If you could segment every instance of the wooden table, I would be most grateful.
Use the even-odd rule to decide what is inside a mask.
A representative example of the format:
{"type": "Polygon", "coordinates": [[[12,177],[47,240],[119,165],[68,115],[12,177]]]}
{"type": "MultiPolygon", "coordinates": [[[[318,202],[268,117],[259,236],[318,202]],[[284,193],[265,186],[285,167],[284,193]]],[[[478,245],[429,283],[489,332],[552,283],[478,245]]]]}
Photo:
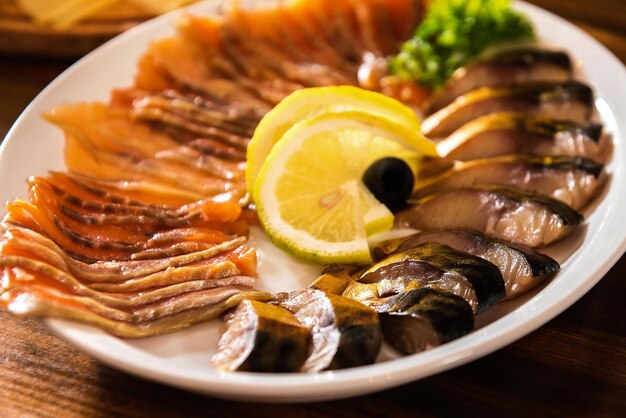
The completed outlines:
{"type": "MultiPolygon", "coordinates": [[[[201,416],[316,417],[339,416],[346,417],[463,416],[570,416],[593,417],[626,416],[626,302],[626,256],[589,293],[554,320],[522,339],[484,358],[447,372],[376,394],[345,400],[312,404],[270,405],[233,402],[197,395],[130,376],[102,364],[53,335],[37,320],[17,319],[0,310],[0,417],[137,416],[156,417],[201,416]]],[[[0,56],[0,139],[35,95],[72,62],[0,56]]],[[[574,22],[609,47],[622,61],[626,63],[626,0],[534,0],[540,5],[574,22]]]]}

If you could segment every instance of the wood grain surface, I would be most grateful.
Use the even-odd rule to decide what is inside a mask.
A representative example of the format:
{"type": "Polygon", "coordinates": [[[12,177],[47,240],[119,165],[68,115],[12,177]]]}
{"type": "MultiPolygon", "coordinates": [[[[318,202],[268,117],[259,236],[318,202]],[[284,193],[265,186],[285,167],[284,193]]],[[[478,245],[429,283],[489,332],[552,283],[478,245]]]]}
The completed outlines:
{"type": "MultiPolygon", "coordinates": [[[[310,404],[274,405],[232,402],[194,394],[124,374],[100,363],[55,336],[40,321],[15,318],[0,310],[0,417],[272,417],[433,417],[437,416],[552,417],[626,417],[626,302],[626,257],[623,257],[589,293],[559,316],[534,332],[501,350],[464,366],[383,392],[345,400],[310,404]]],[[[0,56],[0,138],[4,137],[10,126],[36,94],[72,62],[46,59],[0,56]]],[[[595,37],[626,63],[626,0],[536,0],[532,2],[567,18],[595,37]]]]}

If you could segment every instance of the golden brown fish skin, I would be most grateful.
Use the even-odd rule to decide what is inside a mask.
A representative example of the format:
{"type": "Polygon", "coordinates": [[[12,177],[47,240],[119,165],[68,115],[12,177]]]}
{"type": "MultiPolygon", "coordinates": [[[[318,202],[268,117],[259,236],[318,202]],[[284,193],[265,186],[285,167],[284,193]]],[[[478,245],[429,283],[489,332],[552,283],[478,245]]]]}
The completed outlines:
{"type": "Polygon", "coordinates": [[[480,185],[495,185],[509,187],[550,196],[569,205],[575,210],[580,210],[591,200],[605,180],[603,165],[587,158],[579,157],[557,156],[506,155],[502,156],[464,162],[457,162],[448,170],[438,175],[424,179],[416,184],[411,198],[416,199],[437,192],[480,185]]]}
{"type": "Polygon", "coordinates": [[[602,134],[602,125],[594,123],[580,125],[561,120],[539,116],[531,116],[515,113],[496,113],[480,117],[467,123],[437,144],[437,151],[445,162],[466,161],[512,154],[526,154],[546,156],[576,156],[588,158],[601,163],[607,160],[610,149],[610,142],[606,136],[602,134]]]}
{"type": "Polygon", "coordinates": [[[309,288],[304,290],[278,294],[275,299],[275,303],[293,313],[300,323],[308,329],[312,336],[312,345],[309,355],[300,369],[304,372],[313,372],[359,366],[374,363],[383,341],[376,311],[356,301],[333,294],[327,294],[323,291],[309,288]]]}
{"type": "Polygon", "coordinates": [[[429,115],[441,109],[463,94],[480,87],[503,87],[525,83],[549,82],[560,83],[571,79],[573,74],[573,66],[568,54],[563,51],[552,50],[533,47],[516,47],[514,48],[505,48],[473,62],[468,65],[457,70],[440,90],[424,105],[425,114],[429,115]]]}
{"type": "Polygon", "coordinates": [[[294,372],[298,370],[307,358],[310,341],[309,331],[287,310],[281,307],[251,300],[244,299],[239,305],[232,316],[228,321],[226,330],[218,342],[218,352],[212,357],[211,364],[219,370],[228,371],[273,372],[294,372]]]}
{"type": "Polygon", "coordinates": [[[500,88],[484,87],[473,90],[457,98],[450,104],[424,119],[422,125],[423,133],[430,138],[445,138],[467,123],[477,118],[491,113],[508,112],[514,112],[537,116],[543,116],[570,121],[579,124],[583,124],[589,121],[594,105],[593,92],[589,86],[577,81],[570,81],[563,83],[549,83],[523,84],[500,88]]]}
{"type": "Polygon", "coordinates": [[[376,283],[380,298],[402,292],[412,288],[424,287],[435,288],[455,294],[468,301],[474,312],[479,313],[488,309],[500,301],[505,296],[505,287],[503,278],[499,269],[490,262],[478,257],[437,242],[427,242],[413,246],[406,250],[389,255],[371,267],[358,278],[361,283],[376,283]]]}
{"type": "Polygon", "coordinates": [[[533,288],[551,278],[560,268],[559,263],[550,257],[526,247],[509,243],[488,237],[473,231],[459,230],[440,230],[442,231],[421,232],[406,237],[385,241],[373,248],[372,252],[374,259],[382,259],[391,254],[407,250],[421,244],[429,242],[437,242],[482,258],[496,265],[500,270],[505,281],[506,293],[504,300],[513,298],[533,288]]]}
{"type": "Polygon", "coordinates": [[[445,229],[472,229],[492,237],[533,248],[547,245],[562,239],[571,232],[573,227],[581,222],[583,217],[566,204],[546,196],[506,188],[482,186],[449,190],[433,194],[411,202],[410,208],[398,214],[395,221],[397,226],[429,231],[445,229]]]}
{"type": "Polygon", "coordinates": [[[453,294],[436,289],[424,288],[417,288],[390,298],[375,308],[379,313],[384,336],[387,342],[404,354],[412,354],[423,351],[453,340],[471,332],[474,328],[474,320],[471,308],[465,300],[453,294]]]}

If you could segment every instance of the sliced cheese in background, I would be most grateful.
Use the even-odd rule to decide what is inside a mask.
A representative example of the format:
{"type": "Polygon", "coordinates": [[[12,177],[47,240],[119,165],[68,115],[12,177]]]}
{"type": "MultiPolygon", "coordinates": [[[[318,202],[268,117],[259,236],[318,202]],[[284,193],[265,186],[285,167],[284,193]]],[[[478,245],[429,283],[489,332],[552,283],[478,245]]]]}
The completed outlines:
{"type": "MultiPolygon", "coordinates": [[[[32,17],[38,23],[48,25],[58,29],[66,29],[81,20],[90,18],[97,15],[98,13],[119,3],[126,3],[124,0],[16,0],[17,5],[26,13],[32,17]]],[[[164,13],[197,1],[198,0],[130,0],[126,2],[131,3],[141,9],[152,15],[156,15],[164,13]]]]}
{"type": "Polygon", "coordinates": [[[33,17],[36,22],[49,25],[58,29],[65,29],[71,26],[78,21],[87,17],[93,16],[103,9],[116,3],[120,0],[18,0],[18,4],[25,12],[33,17]]]}

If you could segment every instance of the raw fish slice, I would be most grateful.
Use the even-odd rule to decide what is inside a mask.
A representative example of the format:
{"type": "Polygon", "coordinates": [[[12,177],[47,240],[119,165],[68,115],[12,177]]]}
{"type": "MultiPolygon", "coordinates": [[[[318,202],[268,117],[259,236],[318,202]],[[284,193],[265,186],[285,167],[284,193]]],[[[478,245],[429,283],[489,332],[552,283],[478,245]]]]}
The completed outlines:
{"type": "Polygon", "coordinates": [[[402,42],[404,42],[412,36],[424,13],[426,5],[422,0],[382,0],[383,7],[386,9],[390,19],[392,28],[396,41],[396,48],[402,42]]]}
{"type": "Polygon", "coordinates": [[[51,172],[49,177],[61,176],[65,177],[90,193],[94,194],[109,202],[130,205],[137,205],[142,206],[149,205],[158,206],[177,207],[194,202],[198,201],[197,195],[186,192],[176,188],[146,181],[145,182],[124,180],[112,180],[93,177],[69,172],[65,173],[57,172],[51,172]]]}
{"type": "Polygon", "coordinates": [[[208,196],[234,191],[238,192],[236,198],[239,199],[246,195],[243,176],[243,166],[233,166],[226,162],[217,161],[201,154],[192,154],[173,162],[161,157],[180,146],[170,138],[161,134],[155,136],[154,141],[159,147],[147,148],[143,143],[152,141],[151,129],[147,125],[131,121],[127,113],[102,110],[102,104],[85,105],[58,107],[47,115],[49,119],[63,128],[66,134],[66,162],[71,171],[85,175],[102,178],[149,181],[177,187],[195,194],[196,201],[208,196]],[[235,177],[232,181],[223,177],[235,177]],[[213,163],[208,165],[204,160],[213,163]]]}
{"type": "Polygon", "coordinates": [[[392,17],[385,0],[376,0],[367,2],[356,1],[355,8],[357,16],[361,25],[361,35],[367,37],[371,36],[377,48],[371,51],[380,51],[380,56],[388,56],[398,52],[400,44],[400,42],[395,36],[392,17]]]}
{"type": "MultiPolygon", "coordinates": [[[[149,94],[153,92],[157,92],[170,89],[180,88],[174,80],[165,69],[158,65],[157,61],[153,55],[149,53],[144,53],[139,57],[133,85],[134,85],[133,93],[149,94]]],[[[112,95],[112,101],[119,103],[127,102],[129,89],[125,89],[123,92],[119,90],[113,90],[112,95]]]]}
{"type": "Polygon", "coordinates": [[[108,241],[104,242],[98,239],[94,230],[87,231],[88,236],[82,236],[73,231],[64,223],[56,218],[54,214],[42,210],[36,206],[21,200],[15,200],[7,204],[7,214],[4,222],[14,223],[47,235],[54,240],[56,244],[73,257],[87,261],[124,259],[128,259],[133,250],[138,246],[132,241],[119,241],[114,239],[115,233],[123,239],[128,239],[130,234],[126,231],[115,228],[108,230],[108,241]]]}
{"type": "Polygon", "coordinates": [[[245,163],[243,160],[233,161],[225,158],[221,155],[211,155],[208,153],[204,153],[195,148],[188,146],[181,146],[176,148],[163,151],[155,154],[156,165],[173,163],[185,167],[191,167],[201,175],[205,176],[207,181],[212,178],[215,178],[231,184],[226,190],[237,190],[241,196],[245,190],[239,188],[244,176],[245,163]]]}
{"type": "MultiPolygon", "coordinates": [[[[86,217],[78,221],[71,217],[58,206],[54,194],[50,189],[42,188],[43,184],[39,183],[36,187],[31,188],[31,204],[17,199],[7,205],[7,215],[4,222],[14,223],[40,232],[44,232],[65,250],[73,255],[85,260],[114,259],[128,259],[133,257],[134,253],[155,248],[166,248],[181,242],[196,242],[204,247],[230,239],[225,233],[245,233],[248,229],[242,229],[238,219],[240,210],[236,205],[221,214],[215,210],[217,218],[210,214],[210,206],[204,206],[205,211],[198,223],[203,229],[188,229],[171,230],[164,236],[161,230],[165,227],[152,219],[152,223],[141,223],[141,217],[131,216],[127,225],[111,223],[108,217],[109,223],[86,222],[91,218],[86,217]],[[216,227],[221,230],[215,232],[210,229],[216,227]],[[227,222],[218,221],[218,219],[227,220],[227,222]]],[[[214,209],[224,204],[213,205],[214,209]]]]}
{"type": "Polygon", "coordinates": [[[144,159],[135,158],[126,154],[111,153],[95,147],[83,136],[79,134],[66,137],[66,163],[69,169],[74,173],[86,176],[95,177],[112,181],[119,181],[143,183],[154,183],[156,187],[166,187],[178,189],[179,194],[184,194],[191,200],[201,200],[207,197],[230,192],[236,192],[235,201],[241,199],[245,194],[245,188],[242,177],[235,183],[216,176],[209,175],[206,170],[200,170],[190,161],[184,165],[167,161],[166,159],[159,159],[158,155],[144,159]]]}
{"type": "Polygon", "coordinates": [[[328,29],[331,39],[336,39],[335,46],[345,58],[349,62],[357,64],[361,61],[363,54],[367,51],[363,41],[359,36],[359,32],[358,21],[354,12],[354,8],[347,2],[339,2],[331,0],[323,0],[318,2],[321,13],[327,15],[322,21],[327,22],[328,29]]]}
{"type": "Polygon", "coordinates": [[[194,109],[194,113],[200,111],[205,113],[210,112],[210,118],[214,118],[228,122],[233,125],[245,127],[253,131],[260,120],[266,114],[260,109],[246,106],[240,103],[231,103],[220,101],[216,98],[209,98],[188,93],[183,93],[176,90],[165,90],[159,93],[164,98],[171,101],[175,105],[183,106],[186,104],[188,108],[194,109]]]}
{"type": "Polygon", "coordinates": [[[224,27],[225,32],[224,37],[230,40],[230,45],[237,47],[242,51],[233,53],[240,62],[248,59],[252,65],[251,70],[256,73],[261,72],[262,78],[272,80],[275,85],[280,85],[288,91],[292,91],[304,87],[319,86],[350,83],[346,78],[327,77],[324,73],[319,71],[310,64],[297,61],[273,42],[268,42],[264,39],[254,38],[248,34],[246,25],[250,24],[245,17],[246,13],[241,11],[234,11],[228,14],[224,27]]]}
{"type": "MultiPolygon", "coordinates": [[[[147,54],[150,54],[156,65],[160,68],[179,85],[190,89],[203,95],[214,96],[225,102],[235,102],[242,103],[246,106],[269,110],[271,107],[269,102],[258,95],[256,90],[245,89],[245,84],[232,79],[232,72],[230,77],[224,73],[224,67],[216,68],[215,64],[220,62],[219,60],[224,58],[217,54],[205,59],[199,59],[208,53],[185,37],[171,37],[155,42],[149,46],[147,54]]],[[[183,33],[185,28],[181,26],[183,33]]]]}
{"type": "Polygon", "coordinates": [[[505,188],[485,187],[474,187],[444,191],[410,202],[412,206],[396,216],[396,226],[401,227],[409,227],[422,230],[461,229],[471,229],[502,240],[530,247],[544,246],[559,240],[571,232],[573,226],[579,224],[583,219],[581,215],[565,204],[549,197],[505,188]]]}
{"type": "Polygon", "coordinates": [[[138,101],[133,109],[133,117],[141,121],[159,124],[161,126],[166,126],[170,128],[169,132],[176,130],[182,131],[189,134],[191,138],[201,137],[214,139],[228,146],[245,149],[249,141],[250,137],[214,126],[216,124],[204,123],[195,116],[191,118],[187,115],[183,115],[172,112],[166,109],[155,107],[154,102],[138,101]]]}
{"type": "Polygon", "coordinates": [[[68,299],[76,301],[105,316],[109,316],[113,319],[134,322],[154,319],[201,305],[213,304],[242,291],[251,289],[250,284],[255,282],[254,278],[242,276],[229,276],[230,280],[195,280],[189,278],[183,282],[163,285],[153,289],[121,293],[109,293],[100,291],[83,284],[70,274],[45,263],[27,257],[2,254],[0,258],[0,266],[12,268],[16,274],[12,280],[4,282],[1,289],[3,291],[15,288],[24,288],[35,287],[43,289],[51,289],[58,293],[64,293],[68,299]]]}
{"type": "Polygon", "coordinates": [[[147,120],[165,123],[164,115],[172,115],[180,119],[195,123],[200,126],[211,127],[222,130],[224,136],[227,132],[238,136],[242,139],[233,142],[238,143],[252,136],[255,127],[259,120],[253,115],[246,117],[244,112],[240,112],[234,109],[223,109],[217,106],[212,106],[204,101],[194,101],[192,97],[181,95],[176,92],[170,91],[165,94],[147,96],[133,101],[132,105],[133,116],[141,120],[147,120]]]}
{"type": "Polygon", "coordinates": [[[330,47],[334,48],[337,53],[344,59],[346,67],[353,66],[359,63],[362,54],[365,50],[364,43],[360,37],[358,20],[355,13],[355,7],[347,2],[336,2],[326,0],[315,2],[309,2],[303,9],[307,10],[302,14],[304,18],[309,20],[322,35],[330,47]]]}
{"type": "MultiPolygon", "coordinates": [[[[178,43],[185,45],[188,50],[187,59],[196,66],[193,79],[184,74],[178,74],[172,77],[178,80],[182,80],[181,85],[189,85],[200,92],[214,95],[227,102],[243,102],[250,107],[257,107],[266,112],[290,92],[273,84],[269,78],[264,81],[256,80],[250,76],[256,71],[234,47],[233,43],[223,34],[229,30],[222,22],[216,23],[214,19],[199,17],[187,16],[178,24],[179,34],[178,43]]],[[[175,54],[180,54],[167,44],[154,52],[162,57],[161,64],[168,67],[170,72],[180,72],[176,67],[175,54]]],[[[173,42],[171,37],[161,42],[173,42]]]]}
{"type": "Polygon", "coordinates": [[[198,150],[204,154],[213,156],[222,160],[245,161],[246,155],[244,151],[236,147],[226,145],[214,139],[204,138],[198,138],[189,143],[189,147],[198,150]]]}
{"type": "MultiPolygon", "coordinates": [[[[242,237],[214,245],[206,250],[165,258],[150,260],[112,261],[100,261],[93,263],[85,263],[72,258],[50,239],[34,231],[16,226],[3,224],[3,242],[7,244],[2,248],[1,252],[15,255],[27,253],[34,259],[43,261],[59,269],[70,272],[74,277],[87,284],[106,283],[124,283],[129,281],[133,284],[138,279],[171,269],[197,264],[201,264],[205,261],[238,248],[247,240],[242,237]]],[[[220,256],[216,262],[222,266],[226,262],[232,263],[242,275],[256,275],[256,258],[249,255],[234,251],[229,259],[220,256]]]]}
{"type": "Polygon", "coordinates": [[[77,188],[71,189],[56,186],[53,179],[34,177],[28,180],[33,200],[44,198],[56,210],[73,220],[90,225],[103,224],[116,224],[145,225],[144,232],[154,232],[159,229],[180,227],[201,226],[209,222],[235,222],[241,214],[241,206],[231,202],[214,202],[210,200],[198,201],[174,208],[160,207],[146,205],[108,202],[92,195],[87,195],[77,188]]]}
{"type": "Polygon", "coordinates": [[[314,61],[332,69],[336,69],[339,73],[348,77],[356,75],[356,65],[350,62],[335,49],[332,39],[328,39],[327,35],[324,30],[320,25],[325,25],[325,22],[315,22],[306,10],[311,4],[304,4],[301,11],[295,7],[285,9],[283,16],[284,23],[289,29],[289,33],[298,34],[295,42],[297,46],[302,46],[307,53],[310,53],[314,61]]]}
{"type": "MultiPolygon", "coordinates": [[[[114,335],[124,338],[140,338],[173,332],[188,327],[193,324],[207,321],[216,317],[230,308],[237,305],[243,298],[267,300],[271,295],[256,291],[246,291],[235,294],[211,305],[192,308],[154,320],[132,323],[111,319],[92,311],[72,298],[60,294],[47,292],[42,289],[34,287],[20,289],[16,288],[5,291],[0,299],[0,303],[10,312],[18,316],[63,318],[94,325],[114,335]]],[[[11,273],[9,269],[5,268],[4,277],[11,273]]]]}
{"type": "Polygon", "coordinates": [[[130,157],[139,158],[152,155],[160,151],[174,147],[179,145],[171,137],[155,130],[146,124],[135,123],[127,110],[112,109],[101,103],[93,102],[89,103],[66,104],[56,106],[44,114],[45,119],[61,128],[67,135],[82,136],[95,147],[114,154],[125,154],[130,157]]]}
{"type": "MultiPolygon", "coordinates": [[[[34,219],[42,225],[53,222],[59,230],[66,231],[68,236],[75,240],[85,239],[85,245],[92,245],[87,242],[101,241],[111,248],[120,248],[139,249],[145,246],[150,247],[173,241],[200,241],[208,243],[220,242],[229,238],[223,233],[229,229],[228,223],[236,221],[241,213],[239,207],[232,203],[224,203],[233,207],[223,210],[224,214],[220,215],[219,210],[215,210],[217,217],[211,216],[211,206],[204,207],[204,215],[201,210],[194,222],[198,227],[211,226],[220,226],[219,230],[215,232],[206,229],[196,229],[193,234],[171,233],[177,229],[170,229],[169,239],[163,240],[163,233],[159,239],[153,235],[167,228],[190,226],[194,223],[167,222],[165,217],[140,216],[133,214],[128,216],[106,215],[92,216],[80,213],[60,204],[54,193],[40,183],[31,187],[31,205],[25,207],[34,219]],[[221,216],[231,216],[223,219],[228,221],[223,223],[217,219],[221,216]],[[44,216],[48,217],[49,221],[43,221],[44,216]]],[[[190,231],[189,227],[181,230],[190,231]]],[[[221,204],[214,204],[214,208],[221,204]]],[[[92,246],[98,246],[96,242],[92,246]]]]}
{"type": "Polygon", "coordinates": [[[252,43],[238,35],[237,31],[232,26],[228,20],[221,26],[221,32],[222,50],[225,57],[231,61],[233,65],[245,78],[258,81],[263,87],[267,82],[271,82],[271,89],[285,96],[292,92],[305,86],[297,81],[286,78],[284,72],[278,63],[273,62],[269,57],[260,55],[258,50],[252,43]]]}
{"type": "MultiPolygon", "coordinates": [[[[264,298],[263,294],[250,291],[256,279],[242,274],[256,274],[256,260],[254,250],[241,245],[241,241],[233,242],[240,247],[223,254],[231,247],[225,246],[217,250],[149,263],[134,263],[145,272],[152,270],[154,274],[138,278],[139,269],[130,272],[135,280],[119,283],[123,276],[98,273],[99,278],[109,282],[112,278],[116,283],[102,286],[106,291],[98,290],[92,281],[89,286],[72,274],[72,270],[84,273],[92,267],[71,259],[52,242],[34,231],[13,226],[5,220],[3,224],[2,245],[0,249],[0,265],[5,273],[2,282],[2,303],[13,313],[34,316],[42,315],[67,317],[96,324],[117,335],[135,337],[171,331],[214,316],[238,301],[242,293],[264,298]],[[186,267],[176,269],[181,264],[186,267]]],[[[130,266],[126,263],[110,262],[105,271],[122,271],[130,266]]],[[[91,279],[95,277],[92,270],[91,279]]]]}

